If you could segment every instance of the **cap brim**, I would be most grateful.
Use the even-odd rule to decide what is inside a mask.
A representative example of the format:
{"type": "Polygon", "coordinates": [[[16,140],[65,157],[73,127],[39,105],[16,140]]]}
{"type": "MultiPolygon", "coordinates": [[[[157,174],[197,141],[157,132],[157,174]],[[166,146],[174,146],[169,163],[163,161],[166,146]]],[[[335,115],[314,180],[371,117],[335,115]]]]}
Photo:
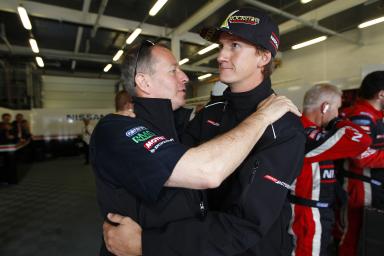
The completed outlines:
{"type": "Polygon", "coordinates": [[[215,43],[217,43],[219,40],[221,33],[227,33],[231,35],[235,36],[251,44],[255,44],[254,43],[244,36],[240,34],[235,33],[232,31],[226,28],[208,27],[204,27],[200,32],[200,36],[206,40],[215,43]]]}
{"type": "Polygon", "coordinates": [[[213,27],[204,27],[200,32],[200,36],[206,40],[214,43],[218,42],[220,35],[222,32],[226,32],[231,34],[231,32],[229,30],[221,28],[213,27]]]}

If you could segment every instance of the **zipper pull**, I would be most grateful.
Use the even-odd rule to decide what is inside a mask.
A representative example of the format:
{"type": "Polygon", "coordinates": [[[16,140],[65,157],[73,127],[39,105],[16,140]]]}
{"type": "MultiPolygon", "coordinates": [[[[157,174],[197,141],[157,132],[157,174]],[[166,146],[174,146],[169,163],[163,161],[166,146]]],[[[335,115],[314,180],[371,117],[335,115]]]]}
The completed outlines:
{"type": "Polygon", "coordinates": [[[251,184],[253,181],[256,173],[259,166],[259,162],[257,159],[254,163],[254,166],[252,168],[251,175],[249,180],[249,184],[251,184]]]}
{"type": "Polygon", "coordinates": [[[205,208],[204,203],[202,200],[200,203],[200,212],[202,217],[205,217],[205,208]]]}
{"type": "Polygon", "coordinates": [[[226,110],[226,106],[227,108],[228,101],[225,101],[223,109],[223,112],[227,111],[226,110]]]}

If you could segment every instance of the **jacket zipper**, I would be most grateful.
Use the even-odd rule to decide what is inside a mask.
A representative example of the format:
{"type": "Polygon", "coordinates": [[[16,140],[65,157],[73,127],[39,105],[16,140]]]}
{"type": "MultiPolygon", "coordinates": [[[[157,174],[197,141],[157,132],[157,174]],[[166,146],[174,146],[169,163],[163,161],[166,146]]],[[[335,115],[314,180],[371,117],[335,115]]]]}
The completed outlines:
{"type": "Polygon", "coordinates": [[[247,194],[248,194],[248,190],[249,190],[254,180],[257,170],[259,166],[259,163],[257,159],[254,163],[254,166],[252,167],[251,174],[250,174],[248,182],[242,193],[241,198],[241,202],[244,203],[245,203],[247,194]]]}

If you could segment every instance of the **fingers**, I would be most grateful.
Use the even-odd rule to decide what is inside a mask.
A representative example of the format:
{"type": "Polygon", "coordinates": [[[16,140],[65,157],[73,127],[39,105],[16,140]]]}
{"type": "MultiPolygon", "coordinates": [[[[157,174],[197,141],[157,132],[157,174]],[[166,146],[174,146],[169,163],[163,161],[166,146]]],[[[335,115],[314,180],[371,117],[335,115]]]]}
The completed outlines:
{"type": "Polygon", "coordinates": [[[110,213],[108,213],[107,217],[111,222],[119,224],[123,224],[122,223],[124,219],[125,218],[129,218],[118,214],[110,213]]]}
{"type": "Polygon", "coordinates": [[[104,222],[103,225],[103,236],[106,247],[110,252],[112,249],[110,241],[111,241],[110,236],[112,231],[114,227],[114,226],[108,223],[109,222],[104,222]]]}

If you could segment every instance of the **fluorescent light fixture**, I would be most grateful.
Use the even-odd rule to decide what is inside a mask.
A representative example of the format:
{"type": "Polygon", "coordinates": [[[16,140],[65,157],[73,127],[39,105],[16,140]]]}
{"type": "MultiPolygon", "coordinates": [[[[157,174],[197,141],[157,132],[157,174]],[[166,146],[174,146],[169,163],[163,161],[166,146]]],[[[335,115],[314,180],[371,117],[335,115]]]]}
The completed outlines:
{"type": "Polygon", "coordinates": [[[301,3],[304,4],[311,2],[313,0],[301,0],[301,3]]]}
{"type": "Polygon", "coordinates": [[[25,29],[30,30],[32,29],[32,26],[29,19],[27,12],[25,8],[21,6],[19,6],[17,7],[18,13],[19,15],[23,25],[25,29]]]}
{"type": "Polygon", "coordinates": [[[288,87],[287,90],[290,91],[296,91],[301,89],[301,87],[299,86],[290,86],[292,87],[288,87]]]}
{"type": "Polygon", "coordinates": [[[362,23],[358,25],[358,28],[361,28],[359,29],[371,26],[379,23],[384,22],[384,16],[379,18],[378,18],[362,23]]]}
{"type": "Polygon", "coordinates": [[[39,50],[36,40],[32,38],[30,38],[29,41],[31,47],[33,52],[35,53],[39,53],[39,50]]]}
{"type": "Polygon", "coordinates": [[[294,50],[298,49],[311,45],[321,42],[327,39],[327,36],[322,36],[299,44],[293,46],[290,48],[294,50]]]}
{"type": "Polygon", "coordinates": [[[188,62],[189,62],[189,58],[185,58],[181,60],[180,59],[179,64],[180,66],[188,62]]]}
{"type": "Polygon", "coordinates": [[[112,64],[107,64],[104,69],[104,72],[108,72],[112,66],[112,64]]]}
{"type": "Polygon", "coordinates": [[[199,80],[202,80],[212,76],[212,75],[213,74],[209,73],[198,77],[199,80]]]}
{"type": "Polygon", "coordinates": [[[209,46],[203,49],[198,52],[199,55],[202,55],[220,46],[218,45],[220,44],[213,43],[215,44],[212,44],[209,46]]]}
{"type": "Polygon", "coordinates": [[[119,59],[123,53],[123,50],[119,50],[115,55],[113,58],[113,62],[114,61],[120,60],[119,59]]]}
{"type": "Polygon", "coordinates": [[[36,58],[35,56],[35,59],[37,63],[38,66],[42,68],[43,66],[44,68],[44,63],[42,58],[37,56],[36,58]]]}
{"type": "Polygon", "coordinates": [[[165,4],[168,0],[158,0],[150,10],[149,13],[150,16],[155,16],[159,11],[165,4]]]}
{"type": "Polygon", "coordinates": [[[126,43],[127,44],[131,44],[138,36],[142,31],[142,29],[140,28],[136,28],[132,34],[127,38],[126,43]]]}

